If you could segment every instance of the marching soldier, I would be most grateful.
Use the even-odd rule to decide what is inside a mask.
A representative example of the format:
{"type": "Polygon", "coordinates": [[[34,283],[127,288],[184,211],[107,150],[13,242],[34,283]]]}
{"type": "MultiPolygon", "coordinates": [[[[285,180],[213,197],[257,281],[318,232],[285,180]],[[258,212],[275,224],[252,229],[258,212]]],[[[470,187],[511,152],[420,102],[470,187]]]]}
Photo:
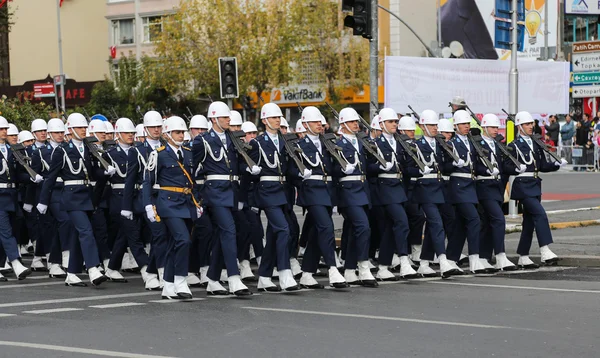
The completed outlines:
{"type": "Polygon", "coordinates": [[[136,132],[134,137],[134,141],[137,142],[144,142],[146,138],[146,134],[145,132],[143,123],[139,123],[141,124],[136,125],[136,132]]]}
{"type": "Polygon", "coordinates": [[[512,163],[505,158],[505,163],[518,173],[513,183],[511,193],[511,199],[519,201],[523,207],[523,226],[517,252],[520,256],[518,262],[519,267],[528,269],[538,267],[529,257],[529,253],[533,238],[533,231],[535,230],[540,248],[541,262],[545,264],[552,264],[559,260],[558,256],[551,251],[549,246],[553,241],[546,212],[541,204],[541,180],[538,173],[556,171],[568,162],[564,159],[557,161],[548,161],[542,148],[538,142],[532,139],[534,119],[529,112],[521,111],[515,117],[515,124],[519,130],[519,137],[508,145],[514,149],[517,158],[525,167],[516,168],[512,163]]]}
{"type": "Polygon", "coordinates": [[[195,115],[191,118],[190,123],[190,132],[192,140],[197,136],[207,132],[209,128],[208,122],[206,117],[202,115],[195,115]]]}

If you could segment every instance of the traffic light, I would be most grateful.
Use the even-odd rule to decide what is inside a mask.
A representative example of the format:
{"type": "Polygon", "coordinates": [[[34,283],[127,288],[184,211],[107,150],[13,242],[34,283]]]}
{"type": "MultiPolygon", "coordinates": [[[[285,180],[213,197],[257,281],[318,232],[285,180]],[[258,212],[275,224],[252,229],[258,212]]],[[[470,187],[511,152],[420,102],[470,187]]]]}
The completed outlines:
{"type": "Polygon", "coordinates": [[[372,30],[371,32],[372,22],[371,20],[372,16],[371,0],[342,0],[342,11],[352,11],[353,15],[346,16],[344,20],[344,25],[353,29],[353,35],[357,36],[361,36],[368,39],[372,39],[372,30]]]}
{"type": "Polygon", "coordinates": [[[223,57],[219,59],[219,67],[220,89],[220,95],[222,99],[231,98],[238,98],[239,96],[238,74],[237,69],[237,59],[234,57],[223,57]]]}

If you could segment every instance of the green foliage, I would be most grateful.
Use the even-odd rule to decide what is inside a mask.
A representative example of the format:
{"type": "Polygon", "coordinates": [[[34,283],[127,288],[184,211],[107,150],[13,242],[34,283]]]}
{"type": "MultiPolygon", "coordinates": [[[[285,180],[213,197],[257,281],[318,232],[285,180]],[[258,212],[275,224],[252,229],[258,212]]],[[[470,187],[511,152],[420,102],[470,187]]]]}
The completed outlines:
{"type": "Polygon", "coordinates": [[[37,102],[35,103],[28,101],[21,102],[15,98],[8,99],[3,95],[0,99],[0,115],[6,118],[11,123],[15,124],[19,130],[30,130],[30,125],[33,119],[40,118],[47,120],[52,117],[56,117],[55,108],[43,102],[37,102]]]}

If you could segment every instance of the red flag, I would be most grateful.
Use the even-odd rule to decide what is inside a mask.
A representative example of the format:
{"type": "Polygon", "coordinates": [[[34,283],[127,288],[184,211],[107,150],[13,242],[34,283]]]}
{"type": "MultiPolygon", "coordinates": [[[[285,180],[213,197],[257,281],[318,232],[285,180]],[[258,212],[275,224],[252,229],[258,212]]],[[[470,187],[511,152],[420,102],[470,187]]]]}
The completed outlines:
{"type": "Polygon", "coordinates": [[[59,7],[62,7],[63,0],[60,0],[59,5],[59,7]]]}
{"type": "Polygon", "coordinates": [[[116,46],[111,46],[110,49],[110,54],[111,58],[115,59],[116,57],[116,46]]]}

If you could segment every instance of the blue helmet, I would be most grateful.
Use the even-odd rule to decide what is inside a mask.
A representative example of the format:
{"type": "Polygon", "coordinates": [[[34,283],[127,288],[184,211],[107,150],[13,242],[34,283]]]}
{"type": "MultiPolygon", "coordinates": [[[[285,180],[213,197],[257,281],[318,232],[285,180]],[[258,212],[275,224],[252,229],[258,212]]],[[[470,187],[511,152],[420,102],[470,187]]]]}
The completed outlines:
{"type": "Polygon", "coordinates": [[[105,115],[100,114],[96,114],[91,117],[91,120],[95,120],[95,119],[103,121],[108,121],[107,117],[103,116],[105,115]]]}

